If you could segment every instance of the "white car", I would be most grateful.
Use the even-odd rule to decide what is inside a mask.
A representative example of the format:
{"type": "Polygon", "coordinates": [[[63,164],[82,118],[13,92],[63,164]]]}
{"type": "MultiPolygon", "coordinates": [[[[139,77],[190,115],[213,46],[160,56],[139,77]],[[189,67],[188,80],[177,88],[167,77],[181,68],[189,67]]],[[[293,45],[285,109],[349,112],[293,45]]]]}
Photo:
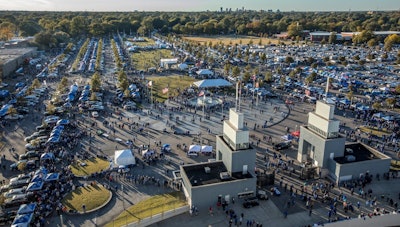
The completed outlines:
{"type": "Polygon", "coordinates": [[[91,116],[95,118],[99,117],[99,115],[97,111],[93,111],[91,114],[93,115],[91,116]]]}
{"type": "Polygon", "coordinates": [[[6,192],[3,194],[6,199],[11,198],[15,195],[18,195],[25,194],[26,190],[26,187],[21,187],[23,188],[19,188],[11,189],[7,192],[6,192]]]}
{"type": "Polygon", "coordinates": [[[15,114],[11,115],[7,115],[3,118],[5,119],[10,120],[16,120],[23,119],[23,115],[15,114]]]}
{"type": "Polygon", "coordinates": [[[25,146],[26,149],[29,150],[34,150],[40,147],[38,146],[40,145],[32,145],[31,143],[27,143],[25,146]]]}
{"type": "Polygon", "coordinates": [[[55,123],[60,119],[58,116],[49,116],[45,118],[44,122],[48,124],[55,123]]]}

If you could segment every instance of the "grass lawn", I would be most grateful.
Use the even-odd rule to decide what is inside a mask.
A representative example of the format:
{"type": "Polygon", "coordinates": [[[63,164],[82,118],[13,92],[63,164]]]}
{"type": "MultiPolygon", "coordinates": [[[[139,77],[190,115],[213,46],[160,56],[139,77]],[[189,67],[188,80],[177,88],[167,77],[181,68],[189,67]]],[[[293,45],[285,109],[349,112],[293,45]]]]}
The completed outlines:
{"type": "Polygon", "coordinates": [[[197,81],[193,78],[188,76],[176,75],[172,75],[170,76],[150,77],[149,80],[153,81],[153,89],[152,87],[153,94],[153,98],[160,102],[164,102],[168,97],[169,96],[176,96],[178,93],[178,89],[182,91],[184,89],[188,87],[193,84],[194,81],[197,81]],[[163,95],[162,90],[167,87],[169,87],[169,89],[168,93],[164,94],[163,95]]]}
{"type": "Polygon", "coordinates": [[[102,205],[109,199],[111,195],[109,190],[105,189],[101,184],[94,184],[93,186],[91,185],[84,187],[80,187],[69,193],[63,198],[62,203],[69,210],[74,210],[82,212],[82,205],[85,204],[87,211],[91,210],[102,205]]]}
{"type": "Polygon", "coordinates": [[[119,215],[111,222],[106,225],[106,227],[114,227],[124,226],[128,223],[132,223],[151,216],[157,214],[177,208],[186,205],[186,202],[182,193],[174,192],[175,193],[165,194],[153,196],[134,205],[130,207],[119,215]]]}
{"type": "Polygon", "coordinates": [[[372,134],[377,136],[382,137],[382,135],[389,136],[391,133],[384,129],[380,130],[378,128],[374,127],[360,126],[362,127],[359,127],[361,131],[367,133],[371,133],[372,131],[372,134]]]}
{"type": "Polygon", "coordinates": [[[400,161],[395,160],[391,160],[391,163],[390,170],[395,171],[400,171],[400,161]]]}
{"type": "Polygon", "coordinates": [[[153,67],[158,68],[160,64],[160,59],[167,58],[172,58],[171,51],[172,50],[164,49],[155,49],[157,50],[141,51],[137,53],[133,53],[131,57],[132,61],[132,63],[136,69],[141,70],[146,70],[149,68],[153,67]]]}
{"type": "Polygon", "coordinates": [[[72,173],[76,176],[87,176],[97,172],[99,172],[106,169],[110,167],[110,162],[107,160],[102,159],[98,158],[91,158],[87,160],[82,160],[79,162],[75,164],[70,165],[72,173]],[[86,163],[86,165],[82,167],[81,163],[86,163]]]}
{"type": "Polygon", "coordinates": [[[147,41],[141,42],[133,42],[132,39],[128,39],[128,41],[130,41],[135,45],[140,47],[149,46],[155,45],[155,40],[146,38],[143,38],[147,41]]]}
{"type": "Polygon", "coordinates": [[[182,38],[184,39],[198,42],[203,45],[205,44],[208,45],[210,41],[211,41],[213,45],[221,42],[222,44],[227,45],[233,45],[242,43],[244,45],[248,44],[253,41],[253,44],[259,44],[260,39],[261,39],[261,43],[262,45],[273,44],[278,44],[280,41],[290,45],[293,42],[290,40],[281,40],[269,38],[264,38],[248,36],[240,36],[236,37],[232,36],[214,36],[196,37],[187,36],[182,38]]]}

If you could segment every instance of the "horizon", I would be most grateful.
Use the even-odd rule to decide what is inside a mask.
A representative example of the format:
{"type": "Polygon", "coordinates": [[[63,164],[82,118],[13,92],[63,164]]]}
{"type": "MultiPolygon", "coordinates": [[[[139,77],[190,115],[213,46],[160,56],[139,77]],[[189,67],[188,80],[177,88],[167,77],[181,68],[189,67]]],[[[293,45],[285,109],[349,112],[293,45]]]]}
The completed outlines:
{"type": "Polygon", "coordinates": [[[2,7],[1,11],[54,12],[208,12],[224,12],[228,11],[235,12],[239,10],[258,11],[262,10],[267,11],[271,10],[276,13],[278,10],[282,12],[353,12],[376,11],[396,11],[400,10],[400,0],[356,0],[350,1],[346,0],[324,1],[304,0],[300,1],[296,0],[271,0],[267,1],[261,0],[250,0],[246,1],[236,0],[210,0],[196,1],[174,0],[169,1],[161,0],[149,0],[145,1],[133,0],[117,0],[111,3],[107,0],[87,0],[83,1],[77,0],[69,0],[68,2],[60,0],[33,0],[29,1],[23,0],[16,0],[12,1],[6,0],[0,0],[2,7]]]}

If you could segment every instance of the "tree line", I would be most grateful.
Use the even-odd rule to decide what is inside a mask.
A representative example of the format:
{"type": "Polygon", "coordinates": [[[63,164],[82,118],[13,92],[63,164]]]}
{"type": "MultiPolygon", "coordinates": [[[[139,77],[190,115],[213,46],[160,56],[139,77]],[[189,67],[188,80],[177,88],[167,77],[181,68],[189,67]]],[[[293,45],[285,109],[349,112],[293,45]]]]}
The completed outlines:
{"type": "Polygon", "coordinates": [[[37,12],[15,11],[1,11],[0,16],[0,40],[7,40],[15,36],[35,36],[38,44],[48,47],[56,46],[60,43],[65,43],[71,38],[75,38],[83,35],[102,36],[119,31],[144,36],[148,35],[155,30],[162,34],[172,33],[186,35],[249,35],[263,37],[268,37],[278,33],[289,31],[289,36],[293,39],[299,38],[301,30],[340,32],[344,31],[355,32],[369,31],[400,30],[400,13],[393,11],[375,12],[371,13],[365,12],[261,12],[257,11],[235,12],[107,12],[37,12]]]}

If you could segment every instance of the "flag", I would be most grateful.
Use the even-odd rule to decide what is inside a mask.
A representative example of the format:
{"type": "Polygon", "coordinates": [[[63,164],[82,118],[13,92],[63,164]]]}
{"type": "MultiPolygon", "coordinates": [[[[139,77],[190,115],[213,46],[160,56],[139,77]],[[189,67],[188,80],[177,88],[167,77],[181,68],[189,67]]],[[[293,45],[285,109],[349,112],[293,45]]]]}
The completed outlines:
{"type": "Polygon", "coordinates": [[[200,97],[205,95],[204,91],[199,91],[201,92],[197,95],[200,97]]]}
{"type": "Polygon", "coordinates": [[[162,93],[164,94],[168,93],[169,89],[167,86],[166,88],[162,89],[162,93]]]}
{"type": "Polygon", "coordinates": [[[149,81],[147,85],[148,87],[152,87],[152,81],[149,81]]]}

